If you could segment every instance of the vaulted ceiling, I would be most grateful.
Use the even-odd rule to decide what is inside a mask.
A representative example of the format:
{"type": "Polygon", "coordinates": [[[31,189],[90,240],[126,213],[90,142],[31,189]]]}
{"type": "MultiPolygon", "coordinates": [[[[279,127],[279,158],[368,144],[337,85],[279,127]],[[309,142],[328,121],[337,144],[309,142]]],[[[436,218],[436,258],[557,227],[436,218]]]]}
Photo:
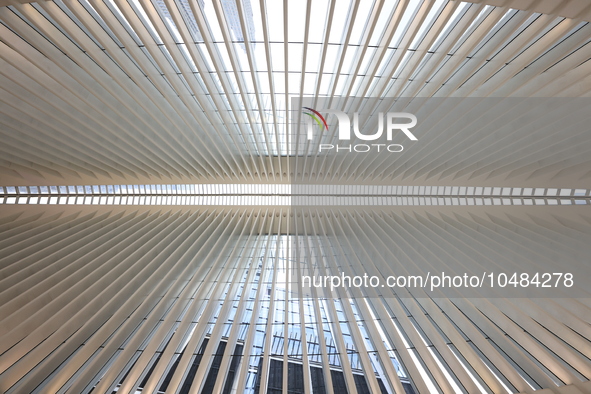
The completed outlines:
{"type": "Polygon", "coordinates": [[[421,133],[419,141],[398,155],[391,155],[385,166],[370,155],[358,159],[348,172],[341,160],[326,161],[314,148],[304,152],[317,169],[308,171],[292,159],[300,154],[289,135],[303,122],[299,109],[292,104],[293,98],[306,97],[447,98],[476,103],[482,98],[525,97],[588,97],[590,90],[591,28],[584,17],[571,18],[582,2],[561,2],[553,8],[538,2],[498,2],[493,6],[455,1],[275,2],[110,1],[60,1],[15,4],[0,8],[0,56],[2,80],[0,103],[2,185],[54,185],[180,183],[288,183],[307,173],[304,182],[487,186],[580,187],[588,178],[590,142],[584,127],[565,134],[566,142],[555,139],[556,126],[531,130],[517,128],[511,133],[491,132],[498,125],[489,120],[479,131],[465,125],[459,132],[447,123],[421,133]]]}
{"type": "MultiPolygon", "coordinates": [[[[0,391],[11,393],[213,392],[324,393],[532,393],[579,394],[591,391],[591,308],[587,286],[591,240],[591,110],[591,7],[586,0],[484,0],[480,1],[416,0],[64,0],[38,1],[0,0],[0,391]],[[575,285],[550,289],[498,286],[486,294],[462,288],[425,293],[423,288],[302,289],[301,275],[440,275],[456,275],[571,273],[575,285]],[[339,120],[321,109],[359,113],[361,134],[370,135],[382,114],[392,111],[416,114],[415,141],[398,132],[391,141],[405,148],[400,152],[326,152],[321,147],[339,144],[339,120]],[[316,108],[328,122],[311,124],[301,107],[316,108]]],[[[350,144],[369,143],[357,135],[350,144]]]]}

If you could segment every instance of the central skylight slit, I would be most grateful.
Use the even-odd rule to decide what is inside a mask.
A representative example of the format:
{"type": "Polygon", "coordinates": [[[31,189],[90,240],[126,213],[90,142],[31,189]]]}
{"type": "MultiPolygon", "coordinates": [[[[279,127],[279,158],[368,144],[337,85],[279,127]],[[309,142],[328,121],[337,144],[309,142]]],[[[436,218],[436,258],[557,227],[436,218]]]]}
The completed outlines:
{"type": "Polygon", "coordinates": [[[503,205],[591,205],[591,190],[581,189],[483,187],[361,185],[302,185],[280,184],[176,184],[174,185],[93,185],[61,186],[12,186],[0,187],[0,204],[99,205],[244,205],[307,206],[313,205],[326,206],[398,206],[435,205],[468,206],[503,205]]]}

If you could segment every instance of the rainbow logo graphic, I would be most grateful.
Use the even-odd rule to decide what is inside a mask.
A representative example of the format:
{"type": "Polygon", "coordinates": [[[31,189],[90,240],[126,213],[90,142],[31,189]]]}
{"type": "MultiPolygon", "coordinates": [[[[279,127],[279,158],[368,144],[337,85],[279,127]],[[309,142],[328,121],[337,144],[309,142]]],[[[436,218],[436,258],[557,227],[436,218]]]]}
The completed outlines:
{"type": "Polygon", "coordinates": [[[304,112],[303,113],[309,116],[316,121],[316,122],[321,128],[325,127],[327,131],[328,130],[328,126],[326,121],[324,117],[317,111],[309,107],[303,107],[304,110],[308,110],[309,112],[304,111],[304,112]]]}

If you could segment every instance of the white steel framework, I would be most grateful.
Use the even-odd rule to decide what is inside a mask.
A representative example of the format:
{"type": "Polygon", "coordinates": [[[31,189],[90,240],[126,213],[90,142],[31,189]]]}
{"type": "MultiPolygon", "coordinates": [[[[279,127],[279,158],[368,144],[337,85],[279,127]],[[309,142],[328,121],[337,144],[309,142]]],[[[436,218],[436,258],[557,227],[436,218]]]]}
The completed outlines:
{"type": "Polygon", "coordinates": [[[591,244],[591,134],[588,129],[591,86],[591,7],[586,1],[482,0],[56,0],[42,1],[0,0],[0,391],[8,393],[461,393],[531,393],[582,394],[591,392],[591,308],[588,285],[591,244]],[[296,100],[341,102],[343,111],[377,113],[389,99],[420,112],[422,100],[451,99],[420,119],[430,125],[411,149],[392,157],[323,155],[317,144],[335,140],[335,119],[330,118],[322,138],[311,142],[296,137],[305,120],[296,100]],[[484,293],[466,286],[432,291],[408,283],[443,274],[489,279],[496,285],[484,293]],[[405,278],[389,286],[312,286],[314,278],[367,276],[405,278]],[[457,128],[454,110],[482,109],[477,123],[457,128]],[[517,284],[525,272],[530,289],[517,284]],[[375,98],[363,107],[355,98],[375,98]],[[498,117],[511,126],[497,128],[498,117]],[[490,102],[500,116],[491,118],[490,102]]]}

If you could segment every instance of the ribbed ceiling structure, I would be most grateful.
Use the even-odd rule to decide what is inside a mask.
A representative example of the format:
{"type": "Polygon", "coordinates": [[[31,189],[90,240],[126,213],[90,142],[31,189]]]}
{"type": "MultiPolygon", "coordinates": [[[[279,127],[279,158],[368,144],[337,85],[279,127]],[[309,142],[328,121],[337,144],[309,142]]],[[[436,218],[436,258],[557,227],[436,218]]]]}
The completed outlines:
{"type": "Polygon", "coordinates": [[[591,273],[591,98],[591,6],[585,1],[486,0],[469,2],[447,0],[60,0],[38,1],[0,0],[0,393],[332,393],[522,393],[591,394],[591,303],[587,284],[591,273]],[[388,152],[322,151],[341,142],[342,123],[329,109],[359,117],[360,130],[349,142],[362,146],[384,112],[409,113],[417,118],[416,141],[399,131],[390,142],[405,149],[388,152]],[[378,277],[380,285],[331,286],[333,278],[358,277],[378,277]],[[432,286],[445,275],[476,278],[476,285],[432,286]],[[327,123],[310,121],[317,108],[327,123]],[[315,286],[314,278],[329,278],[329,285],[315,286]]]}
{"type": "MultiPolygon", "coordinates": [[[[287,157],[294,154],[294,142],[289,140],[292,119],[300,120],[300,108],[290,108],[291,97],[486,97],[586,97],[591,89],[588,61],[590,28],[587,21],[537,13],[535,9],[523,10],[452,1],[274,2],[116,1],[48,1],[0,8],[1,60],[0,120],[2,127],[2,185],[15,185],[69,184],[86,184],[250,182],[288,183],[298,177],[287,157]]],[[[524,183],[538,170],[547,176],[531,186],[538,187],[560,171],[581,170],[579,177],[589,178],[589,141],[574,133],[568,135],[568,151],[557,141],[548,141],[520,156],[529,141],[515,142],[512,135],[500,134],[490,143],[479,139],[465,140],[461,147],[448,136],[456,131],[442,129],[423,138],[420,146],[398,155],[391,165],[396,171],[371,175],[370,155],[357,165],[370,171],[340,173],[338,160],[307,176],[306,182],[334,183],[338,172],[338,182],[432,183],[464,185],[478,175],[480,184],[492,175],[504,180],[512,172],[519,172],[524,183]],[[471,153],[464,158],[448,156],[455,148],[471,153]]]]}

